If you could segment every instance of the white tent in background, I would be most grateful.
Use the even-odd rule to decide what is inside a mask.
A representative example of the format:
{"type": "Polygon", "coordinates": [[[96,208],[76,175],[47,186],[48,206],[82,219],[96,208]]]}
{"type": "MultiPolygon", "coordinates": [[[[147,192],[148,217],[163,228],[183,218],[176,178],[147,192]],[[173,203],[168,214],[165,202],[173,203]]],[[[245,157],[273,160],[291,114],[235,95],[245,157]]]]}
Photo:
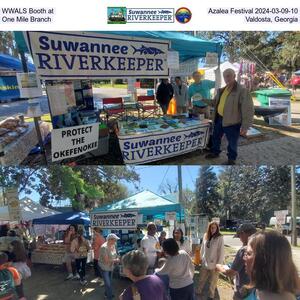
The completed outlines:
{"type": "MultiPolygon", "coordinates": [[[[43,206],[37,202],[34,201],[27,197],[20,200],[20,206],[22,214],[22,221],[28,221],[32,220],[36,218],[40,218],[61,213],[43,206]]],[[[0,207],[0,221],[9,221],[10,219],[7,205],[6,206],[0,207]]]]}
{"type": "MultiPolygon", "coordinates": [[[[223,71],[229,68],[234,70],[236,74],[236,78],[238,77],[239,69],[239,65],[240,64],[236,63],[233,64],[227,61],[220,64],[220,68],[221,78],[218,80],[216,81],[220,81],[220,87],[224,87],[225,85],[225,84],[223,77],[223,71]]],[[[210,68],[205,70],[205,76],[204,74],[205,79],[211,80],[215,81],[215,70],[219,67],[215,66],[217,67],[210,68]]]]}

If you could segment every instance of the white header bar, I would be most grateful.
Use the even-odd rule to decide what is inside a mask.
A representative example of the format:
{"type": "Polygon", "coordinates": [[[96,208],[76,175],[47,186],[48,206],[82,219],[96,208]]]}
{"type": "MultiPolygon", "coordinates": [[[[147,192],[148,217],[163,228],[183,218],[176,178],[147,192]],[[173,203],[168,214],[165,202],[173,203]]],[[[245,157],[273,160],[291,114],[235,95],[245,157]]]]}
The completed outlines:
{"type": "Polygon", "coordinates": [[[71,1],[53,0],[2,0],[0,6],[0,30],[63,30],[82,31],[111,30],[116,31],[139,30],[210,31],[241,30],[255,31],[260,30],[275,31],[300,30],[300,6],[298,0],[289,0],[278,2],[271,0],[263,0],[240,1],[235,0],[195,1],[163,1],[159,0],[145,1],[126,0],[120,6],[120,1],[102,0],[71,1]]]}

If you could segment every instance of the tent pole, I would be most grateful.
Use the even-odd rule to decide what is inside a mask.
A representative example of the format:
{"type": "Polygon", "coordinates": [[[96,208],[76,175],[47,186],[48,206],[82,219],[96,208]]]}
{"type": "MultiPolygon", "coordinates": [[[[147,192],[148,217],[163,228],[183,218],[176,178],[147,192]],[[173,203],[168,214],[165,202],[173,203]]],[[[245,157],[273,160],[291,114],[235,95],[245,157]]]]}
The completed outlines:
{"type": "Polygon", "coordinates": [[[27,62],[24,51],[20,49],[19,50],[19,51],[21,59],[23,71],[24,73],[28,73],[28,69],[27,62]]]}

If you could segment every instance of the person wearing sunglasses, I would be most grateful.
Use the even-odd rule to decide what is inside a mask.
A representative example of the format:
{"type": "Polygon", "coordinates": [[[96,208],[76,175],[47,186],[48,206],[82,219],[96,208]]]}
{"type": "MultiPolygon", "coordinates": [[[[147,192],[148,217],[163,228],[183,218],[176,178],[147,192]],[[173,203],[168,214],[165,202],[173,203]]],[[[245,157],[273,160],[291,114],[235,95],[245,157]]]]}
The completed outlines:
{"type": "Polygon", "coordinates": [[[216,268],[216,264],[222,264],[224,260],[224,241],[223,237],[220,232],[219,224],[216,222],[210,222],[208,226],[207,231],[204,236],[201,247],[201,267],[198,288],[195,293],[201,295],[207,282],[209,285],[208,300],[214,299],[219,274],[216,268]]]}

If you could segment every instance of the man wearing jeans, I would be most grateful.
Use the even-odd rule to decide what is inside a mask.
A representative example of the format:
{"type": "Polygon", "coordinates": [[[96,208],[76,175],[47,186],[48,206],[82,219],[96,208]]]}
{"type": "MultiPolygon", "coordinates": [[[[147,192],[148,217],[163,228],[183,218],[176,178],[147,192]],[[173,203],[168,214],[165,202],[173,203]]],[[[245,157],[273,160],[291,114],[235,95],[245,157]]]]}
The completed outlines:
{"type": "Polygon", "coordinates": [[[220,155],[221,139],[225,133],[228,143],[227,152],[228,160],[226,164],[230,165],[234,165],[237,157],[237,148],[239,135],[246,136],[248,129],[253,124],[254,108],[251,96],[248,90],[235,81],[235,71],[231,69],[226,69],[223,73],[224,80],[227,85],[223,88],[219,89],[214,100],[214,109],[215,107],[213,122],[214,125],[212,139],[212,145],[211,152],[205,157],[208,159],[216,158],[220,155]]]}

